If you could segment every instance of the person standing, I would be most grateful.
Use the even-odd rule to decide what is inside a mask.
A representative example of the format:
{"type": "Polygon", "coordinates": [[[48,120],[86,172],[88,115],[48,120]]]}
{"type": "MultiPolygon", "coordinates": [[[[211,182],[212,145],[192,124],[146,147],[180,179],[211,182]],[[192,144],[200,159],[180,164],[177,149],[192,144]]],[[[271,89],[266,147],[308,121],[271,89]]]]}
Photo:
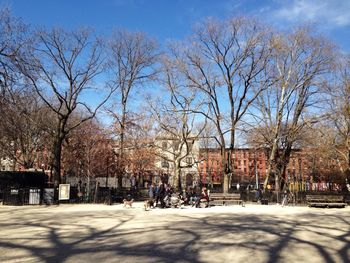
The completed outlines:
{"type": "Polygon", "coordinates": [[[154,199],[154,187],[153,183],[151,183],[148,190],[149,199],[152,200],[154,199]]]}
{"type": "Polygon", "coordinates": [[[262,193],[260,188],[258,188],[255,195],[257,202],[260,202],[262,198],[262,193]]]}
{"type": "Polygon", "coordinates": [[[156,207],[159,201],[160,201],[162,209],[165,206],[164,201],[165,188],[164,183],[160,182],[159,183],[156,195],[156,207]]]}
{"type": "Polygon", "coordinates": [[[284,192],[284,194],[282,202],[282,207],[288,205],[288,193],[286,189],[284,192]]]}

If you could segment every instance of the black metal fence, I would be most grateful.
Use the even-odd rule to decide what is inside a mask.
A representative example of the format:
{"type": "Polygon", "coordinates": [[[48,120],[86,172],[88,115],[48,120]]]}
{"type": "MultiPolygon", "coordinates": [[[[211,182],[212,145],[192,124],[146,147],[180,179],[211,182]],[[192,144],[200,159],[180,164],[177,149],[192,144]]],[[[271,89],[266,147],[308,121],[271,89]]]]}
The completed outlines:
{"type": "MultiPolygon", "coordinates": [[[[254,186],[247,187],[246,185],[241,185],[238,191],[236,187],[229,188],[229,193],[240,193],[243,200],[247,202],[257,202],[259,198],[266,200],[270,203],[277,203],[277,196],[274,190],[269,190],[264,193],[260,192],[260,194],[258,194],[256,189],[254,189],[254,186]]],[[[288,191],[290,198],[293,202],[293,204],[297,204],[306,205],[306,195],[313,195],[311,194],[320,195],[340,195],[344,196],[344,201],[350,205],[350,192],[346,190],[338,191],[323,191],[311,190],[307,191],[288,191]]],[[[211,193],[222,193],[223,191],[221,185],[216,187],[208,187],[211,193]]],[[[282,191],[279,194],[279,202],[281,202],[284,195],[282,191]]]]}
{"type": "MultiPolygon", "coordinates": [[[[4,205],[49,205],[61,203],[91,203],[106,204],[121,203],[123,199],[140,201],[148,198],[148,192],[146,188],[130,189],[119,189],[103,187],[93,188],[89,190],[76,187],[70,187],[70,198],[66,201],[58,201],[58,189],[50,188],[32,188],[8,188],[0,190],[0,201],[2,201],[4,205]]],[[[239,191],[230,189],[229,193],[240,193],[243,200],[247,202],[256,202],[260,199],[264,199],[269,203],[277,203],[277,197],[273,190],[265,193],[257,194],[257,190],[243,190],[239,191]]],[[[291,199],[293,204],[300,205],[306,204],[306,195],[311,194],[338,194],[344,196],[344,201],[350,205],[350,192],[307,192],[295,192],[291,194],[291,199]]],[[[211,193],[216,193],[221,191],[211,190],[211,193]]],[[[282,192],[280,195],[279,202],[283,197],[282,192]]]]}
{"type": "Polygon", "coordinates": [[[70,195],[69,200],[59,201],[58,198],[58,189],[50,188],[8,188],[0,190],[0,201],[2,201],[4,205],[49,205],[63,203],[93,203],[104,204],[121,203],[124,199],[131,200],[131,199],[138,200],[145,200],[147,197],[147,189],[125,189],[119,190],[119,189],[103,187],[93,188],[89,190],[76,187],[70,187],[70,195]]]}
{"type": "Polygon", "coordinates": [[[36,204],[40,204],[41,196],[41,189],[39,189],[33,188],[35,189],[27,188],[22,188],[18,189],[5,189],[3,192],[3,204],[6,205],[23,205],[36,204]]]}
{"type": "MultiPolygon", "coordinates": [[[[301,192],[288,192],[288,197],[290,201],[290,204],[299,205],[303,205],[307,204],[306,197],[308,195],[339,195],[344,197],[344,202],[345,202],[350,205],[350,192],[340,192],[320,191],[322,192],[316,191],[305,191],[301,192]]],[[[229,192],[236,193],[240,193],[243,200],[247,202],[257,202],[259,198],[259,200],[263,199],[267,201],[269,203],[276,203],[277,201],[277,196],[275,192],[273,191],[266,191],[268,192],[258,194],[256,190],[246,191],[242,191],[232,190],[229,192]]],[[[279,202],[281,202],[285,194],[285,193],[281,192],[279,195],[279,202]]]]}

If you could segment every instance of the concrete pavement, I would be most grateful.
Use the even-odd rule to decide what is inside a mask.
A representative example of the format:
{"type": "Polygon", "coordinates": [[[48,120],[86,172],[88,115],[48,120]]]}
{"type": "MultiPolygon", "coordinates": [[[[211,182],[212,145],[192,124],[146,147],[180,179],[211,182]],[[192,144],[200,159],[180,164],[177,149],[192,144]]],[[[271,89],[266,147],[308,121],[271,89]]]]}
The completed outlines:
{"type": "Polygon", "coordinates": [[[283,207],[275,205],[266,206],[247,204],[246,207],[236,206],[204,208],[164,209],[154,209],[150,211],[144,211],[142,203],[136,203],[133,208],[125,208],[121,205],[74,205],[19,207],[0,206],[0,262],[160,262],[272,262],[350,262],[350,206],[343,209],[325,209],[302,207],[283,207]]]}

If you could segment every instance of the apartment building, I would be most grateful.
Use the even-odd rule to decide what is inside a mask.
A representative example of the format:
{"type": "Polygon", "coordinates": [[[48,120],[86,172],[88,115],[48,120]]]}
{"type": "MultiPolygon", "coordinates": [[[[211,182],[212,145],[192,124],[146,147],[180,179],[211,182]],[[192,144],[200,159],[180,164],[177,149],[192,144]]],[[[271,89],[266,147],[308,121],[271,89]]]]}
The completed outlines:
{"type": "MultiPolygon", "coordinates": [[[[263,184],[264,180],[265,180],[268,166],[268,152],[262,148],[258,150],[250,148],[235,148],[230,158],[226,155],[226,160],[231,160],[232,176],[230,179],[230,186],[236,186],[237,184],[250,185],[254,186],[263,184]]],[[[206,184],[214,186],[218,186],[222,184],[224,173],[224,169],[223,171],[220,149],[208,148],[201,148],[199,151],[199,159],[201,160],[199,164],[199,172],[202,184],[206,184]]],[[[298,180],[296,179],[305,180],[310,179],[310,172],[303,152],[299,150],[293,151],[286,171],[286,175],[289,180],[298,180]]]]}

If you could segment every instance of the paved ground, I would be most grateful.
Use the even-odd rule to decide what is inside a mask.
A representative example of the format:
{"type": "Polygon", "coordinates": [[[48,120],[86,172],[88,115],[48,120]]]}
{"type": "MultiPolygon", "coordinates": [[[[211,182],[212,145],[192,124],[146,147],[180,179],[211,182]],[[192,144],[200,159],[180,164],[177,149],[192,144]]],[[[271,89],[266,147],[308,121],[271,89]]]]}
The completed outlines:
{"type": "Polygon", "coordinates": [[[350,207],[342,209],[325,209],[302,207],[282,207],[275,205],[264,206],[256,205],[205,208],[163,209],[156,209],[147,212],[142,209],[142,203],[137,203],[134,208],[125,208],[121,205],[106,206],[102,205],[66,205],[46,207],[16,207],[0,206],[0,262],[93,262],[97,263],[108,262],[226,262],[318,262],[350,262],[350,207]]]}

